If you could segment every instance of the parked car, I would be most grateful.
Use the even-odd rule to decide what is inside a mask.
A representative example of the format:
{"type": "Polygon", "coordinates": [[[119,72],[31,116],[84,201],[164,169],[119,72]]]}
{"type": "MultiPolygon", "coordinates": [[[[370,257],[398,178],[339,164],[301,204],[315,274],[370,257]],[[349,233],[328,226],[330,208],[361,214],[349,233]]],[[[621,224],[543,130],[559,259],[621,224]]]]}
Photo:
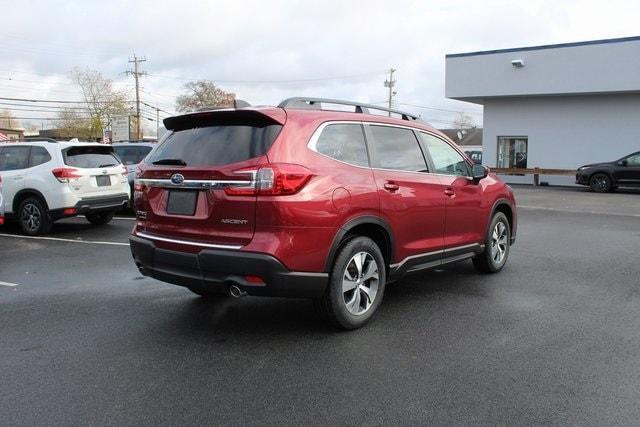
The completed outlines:
{"type": "Polygon", "coordinates": [[[515,200],[511,189],[481,165],[475,165],[443,134],[409,114],[398,112],[399,119],[368,113],[380,107],[333,100],[291,98],[274,107],[241,108],[198,112],[167,118],[164,122],[168,132],[153,153],[142,162],[135,186],[136,225],[129,239],[134,260],[142,274],[188,288],[203,297],[255,295],[313,298],[319,311],[334,325],[348,329],[360,327],[370,319],[382,301],[386,284],[411,273],[470,258],[482,273],[494,273],[503,269],[516,236],[517,225],[515,200]],[[327,108],[335,104],[351,105],[355,112],[332,111],[327,108]]]}
{"type": "Polygon", "coordinates": [[[144,158],[148,155],[156,144],[147,142],[123,142],[121,143],[116,143],[112,144],[116,154],[120,159],[127,169],[131,195],[133,196],[133,188],[135,177],[135,172],[138,164],[140,164],[144,158]]]}
{"type": "Polygon", "coordinates": [[[613,191],[618,187],[636,187],[640,186],[640,151],[626,156],[614,161],[585,165],[578,168],[576,175],[576,184],[589,186],[593,191],[602,193],[613,191]]]}
{"type": "Polygon", "coordinates": [[[476,164],[482,164],[482,151],[478,150],[465,150],[465,154],[476,164]]]}
{"type": "Polygon", "coordinates": [[[107,224],[112,218],[114,213],[127,205],[129,198],[129,189],[126,170],[115,154],[111,146],[94,143],[72,142],[60,142],[52,140],[0,144],[0,172],[6,220],[16,220],[24,234],[31,235],[45,234],[49,231],[53,222],[59,219],[84,214],[88,221],[94,224],[107,224]]]}

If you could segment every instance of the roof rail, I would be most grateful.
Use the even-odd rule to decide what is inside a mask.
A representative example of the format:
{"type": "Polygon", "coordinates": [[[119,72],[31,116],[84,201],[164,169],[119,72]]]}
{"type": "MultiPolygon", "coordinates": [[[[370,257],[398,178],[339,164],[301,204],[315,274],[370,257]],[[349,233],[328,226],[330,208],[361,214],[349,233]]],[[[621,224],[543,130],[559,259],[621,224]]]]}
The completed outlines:
{"type": "Polygon", "coordinates": [[[284,108],[318,109],[322,110],[322,103],[342,105],[352,106],[355,107],[355,112],[358,113],[368,114],[370,110],[377,110],[400,115],[403,120],[420,120],[418,116],[416,115],[401,111],[378,106],[370,104],[341,100],[325,98],[292,97],[284,100],[277,107],[284,108]]]}
{"type": "Polygon", "coordinates": [[[52,138],[42,137],[26,137],[19,141],[30,142],[42,142],[57,143],[60,142],[52,138]]]}

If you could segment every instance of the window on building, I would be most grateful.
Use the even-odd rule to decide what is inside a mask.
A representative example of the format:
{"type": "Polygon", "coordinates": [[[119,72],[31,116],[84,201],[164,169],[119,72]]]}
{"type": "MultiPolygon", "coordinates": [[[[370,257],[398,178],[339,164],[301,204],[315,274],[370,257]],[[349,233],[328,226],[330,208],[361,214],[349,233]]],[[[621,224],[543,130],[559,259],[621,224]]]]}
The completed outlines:
{"type": "Polygon", "coordinates": [[[525,137],[498,137],[497,156],[497,168],[527,168],[528,141],[528,137],[524,136],[525,137]]]}
{"type": "Polygon", "coordinates": [[[413,131],[408,129],[376,125],[372,125],[370,128],[376,155],[376,167],[385,169],[411,171],[429,172],[421,149],[413,131]]]}
{"type": "Polygon", "coordinates": [[[318,139],[315,147],[318,152],[334,159],[351,164],[364,167],[368,166],[368,159],[366,146],[362,126],[358,124],[334,124],[326,127],[318,139]]]}

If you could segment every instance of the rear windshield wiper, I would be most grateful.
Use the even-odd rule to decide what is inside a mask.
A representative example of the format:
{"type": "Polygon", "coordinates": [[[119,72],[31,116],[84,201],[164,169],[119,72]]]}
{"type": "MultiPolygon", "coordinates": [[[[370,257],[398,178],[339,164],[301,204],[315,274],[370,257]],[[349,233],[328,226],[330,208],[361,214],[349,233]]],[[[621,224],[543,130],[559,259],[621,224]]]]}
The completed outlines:
{"type": "Polygon", "coordinates": [[[187,165],[185,161],[181,159],[169,158],[165,159],[161,159],[156,161],[151,162],[155,165],[174,165],[185,166],[187,165]]]}
{"type": "Polygon", "coordinates": [[[110,167],[118,165],[114,163],[112,164],[103,164],[97,167],[99,168],[110,167]]]}

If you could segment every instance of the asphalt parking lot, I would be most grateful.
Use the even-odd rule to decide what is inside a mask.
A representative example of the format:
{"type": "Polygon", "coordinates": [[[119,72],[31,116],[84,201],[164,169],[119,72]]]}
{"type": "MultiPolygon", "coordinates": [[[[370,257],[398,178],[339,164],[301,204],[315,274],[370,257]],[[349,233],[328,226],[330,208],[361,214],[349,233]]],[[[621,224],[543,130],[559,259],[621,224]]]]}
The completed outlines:
{"type": "Polygon", "coordinates": [[[517,187],[520,220],[518,238],[505,269],[499,275],[478,276],[469,261],[416,276],[389,287],[380,310],[371,324],[354,332],[336,332],[326,327],[306,300],[245,298],[208,303],[185,290],[140,276],[130,257],[127,239],[133,220],[119,218],[106,227],[93,227],[81,218],[59,222],[47,239],[16,237],[15,227],[0,227],[0,425],[107,424],[362,424],[541,424],[636,425],[640,412],[640,191],[598,195],[583,190],[517,187]]]}

